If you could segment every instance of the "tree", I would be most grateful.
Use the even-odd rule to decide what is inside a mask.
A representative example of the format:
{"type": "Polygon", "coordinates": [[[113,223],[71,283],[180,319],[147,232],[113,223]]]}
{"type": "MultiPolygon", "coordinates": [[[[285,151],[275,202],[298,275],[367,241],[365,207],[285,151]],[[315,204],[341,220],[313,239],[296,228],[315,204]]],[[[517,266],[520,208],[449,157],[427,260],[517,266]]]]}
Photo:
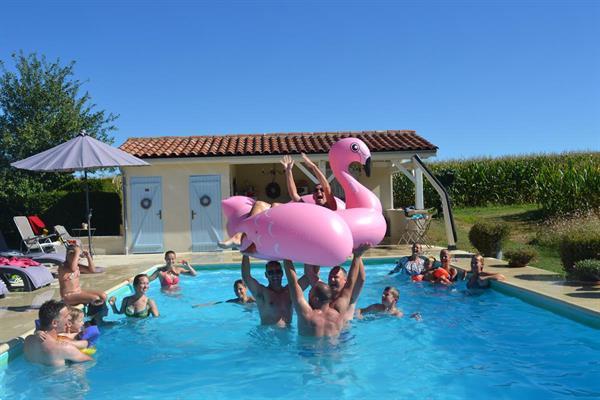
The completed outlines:
{"type": "Polygon", "coordinates": [[[41,212],[38,195],[55,190],[72,178],[71,174],[63,173],[38,173],[19,170],[11,167],[10,163],[27,157],[53,147],[70,139],[84,129],[92,136],[102,141],[112,144],[113,138],[108,134],[116,129],[114,122],[119,116],[96,109],[96,105],[92,103],[90,94],[82,89],[84,82],[74,78],[74,60],[66,65],[61,64],[60,59],[49,63],[44,56],[38,57],[35,53],[27,55],[21,53],[11,55],[15,65],[14,71],[7,69],[5,63],[0,61],[0,180],[4,184],[0,194],[0,228],[5,228],[15,213],[41,212]]]}

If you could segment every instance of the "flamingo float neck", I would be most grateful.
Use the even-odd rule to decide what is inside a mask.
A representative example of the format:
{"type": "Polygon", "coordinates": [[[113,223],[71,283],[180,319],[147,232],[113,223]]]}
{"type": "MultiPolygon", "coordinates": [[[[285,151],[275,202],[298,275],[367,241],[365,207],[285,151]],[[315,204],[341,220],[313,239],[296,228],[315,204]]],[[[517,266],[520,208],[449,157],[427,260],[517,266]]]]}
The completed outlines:
{"type": "Polygon", "coordinates": [[[337,141],[331,148],[329,154],[329,159],[332,170],[336,178],[344,190],[347,209],[354,208],[367,208],[382,212],[381,202],[374,193],[359,182],[349,173],[349,167],[353,162],[357,162],[364,166],[370,165],[370,159],[371,155],[369,150],[361,140],[354,138],[347,138],[337,141]]]}

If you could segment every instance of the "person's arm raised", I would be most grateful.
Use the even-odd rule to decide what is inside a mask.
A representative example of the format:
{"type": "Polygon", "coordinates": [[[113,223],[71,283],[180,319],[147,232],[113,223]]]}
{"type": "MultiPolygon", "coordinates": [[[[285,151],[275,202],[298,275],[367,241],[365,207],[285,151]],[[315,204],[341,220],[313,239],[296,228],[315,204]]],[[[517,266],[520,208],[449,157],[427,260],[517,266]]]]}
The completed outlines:
{"type": "Polygon", "coordinates": [[[251,276],[251,270],[250,265],[249,256],[243,255],[242,259],[241,268],[241,272],[242,278],[244,282],[253,295],[257,297],[261,295],[262,285],[251,276]]]}
{"type": "Polygon", "coordinates": [[[361,244],[358,248],[353,250],[353,255],[354,255],[350,269],[347,278],[346,283],[341,293],[336,302],[341,308],[345,308],[349,306],[353,297],[354,289],[358,282],[362,279],[362,286],[364,283],[364,278],[358,278],[361,274],[361,267],[364,274],[364,266],[362,260],[362,254],[370,248],[370,244],[361,244]]]}
{"type": "Polygon", "coordinates": [[[312,309],[304,298],[303,291],[299,285],[297,275],[293,263],[289,260],[284,260],[284,268],[287,280],[288,280],[288,289],[290,294],[290,298],[295,309],[299,317],[306,320],[312,311],[312,309]]]}
{"type": "Polygon", "coordinates": [[[326,177],[315,163],[311,161],[305,153],[301,153],[303,160],[311,170],[317,178],[323,189],[324,193],[327,203],[327,208],[334,211],[337,210],[337,204],[330,185],[326,177]]]}
{"type": "Polygon", "coordinates": [[[284,167],[285,170],[286,182],[288,193],[292,201],[296,202],[300,202],[301,198],[298,193],[297,190],[293,175],[293,170],[294,162],[291,156],[287,155],[282,158],[281,163],[284,167]]]}

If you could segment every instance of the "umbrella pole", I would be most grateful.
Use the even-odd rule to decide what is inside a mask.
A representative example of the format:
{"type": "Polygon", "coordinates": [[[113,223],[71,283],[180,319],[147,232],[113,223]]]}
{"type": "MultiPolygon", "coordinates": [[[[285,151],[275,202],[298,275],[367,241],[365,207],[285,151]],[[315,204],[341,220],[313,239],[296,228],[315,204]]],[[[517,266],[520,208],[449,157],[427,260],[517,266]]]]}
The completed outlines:
{"type": "Polygon", "coordinates": [[[84,169],[84,175],[86,195],[86,210],[87,222],[88,244],[88,248],[90,256],[93,257],[92,249],[91,220],[91,212],[89,204],[89,186],[87,176],[87,170],[84,169]]]}

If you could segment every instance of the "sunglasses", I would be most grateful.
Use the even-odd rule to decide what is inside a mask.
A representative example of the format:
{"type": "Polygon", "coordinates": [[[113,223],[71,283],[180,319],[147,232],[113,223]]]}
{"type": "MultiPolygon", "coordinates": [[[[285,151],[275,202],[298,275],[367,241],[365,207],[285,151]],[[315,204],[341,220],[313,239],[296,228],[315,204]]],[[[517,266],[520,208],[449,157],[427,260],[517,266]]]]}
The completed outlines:
{"type": "Polygon", "coordinates": [[[269,276],[280,275],[284,274],[282,270],[270,270],[265,273],[269,276]]]}

